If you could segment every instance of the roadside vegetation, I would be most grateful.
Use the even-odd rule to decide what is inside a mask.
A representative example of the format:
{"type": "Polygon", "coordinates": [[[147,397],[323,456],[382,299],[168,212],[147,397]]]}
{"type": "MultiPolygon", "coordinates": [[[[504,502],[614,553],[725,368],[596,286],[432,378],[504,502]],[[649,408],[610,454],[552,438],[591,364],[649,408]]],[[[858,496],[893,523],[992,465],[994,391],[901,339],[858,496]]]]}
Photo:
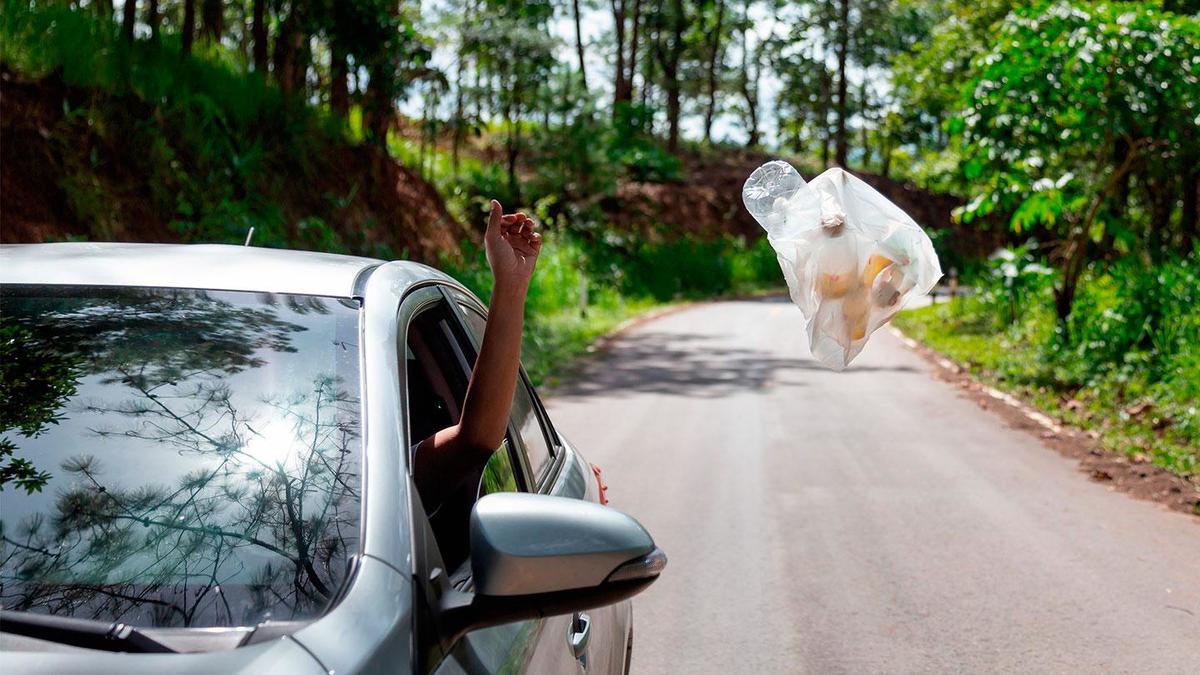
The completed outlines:
{"type": "MultiPolygon", "coordinates": [[[[657,226],[652,232],[612,227],[597,198],[613,194],[621,178],[665,180],[678,178],[681,163],[640,127],[646,120],[610,118],[594,111],[572,123],[481,124],[471,129],[472,143],[441,128],[434,139],[429,122],[399,121],[377,109],[377,82],[339,94],[342,82],[317,87],[317,99],[295,95],[307,86],[303,79],[287,80],[282,64],[288,59],[315,59],[315,53],[286,54],[279,33],[297,25],[333,43],[348,38],[335,31],[365,30],[338,22],[374,21],[376,30],[398,30],[390,50],[409,59],[406,81],[385,83],[393,96],[428,82],[429,37],[411,32],[412,17],[372,13],[370,1],[357,9],[300,3],[280,8],[267,37],[269,62],[260,72],[253,27],[234,43],[220,36],[241,29],[229,23],[240,8],[214,2],[225,14],[194,20],[193,35],[186,36],[180,24],[189,3],[138,4],[131,37],[121,15],[105,21],[102,6],[9,2],[0,23],[0,51],[6,88],[5,177],[19,183],[32,173],[47,202],[59,200],[58,227],[33,228],[32,238],[56,240],[118,239],[242,243],[253,226],[256,245],[418,259],[446,269],[486,300],[490,281],[474,224],[483,220],[482,207],[493,197],[536,214],[547,233],[548,245],[530,294],[526,354],[532,378],[544,381],[597,337],[628,318],[662,304],[749,290],[779,283],[773,255],[766,244],[730,234],[682,235],[657,226]],[[536,158],[536,164],[495,162],[488,153],[509,144],[536,158]]],[[[5,205],[6,228],[23,219],[10,206],[25,206],[9,192],[5,205]]],[[[356,43],[357,52],[342,56],[370,68],[368,47],[356,43]]]]}
{"type": "Polygon", "coordinates": [[[960,281],[979,292],[957,301],[902,314],[896,321],[902,329],[1003,389],[1011,390],[1049,413],[1094,433],[1105,448],[1156,464],[1196,482],[1200,472],[1200,227],[1196,193],[1200,185],[1200,71],[1200,24],[1190,3],[1099,3],[1064,1],[1020,7],[1021,3],[987,2],[980,6],[955,5],[954,20],[943,23],[927,41],[897,63],[901,96],[941,111],[943,141],[927,144],[918,168],[926,178],[969,198],[956,214],[962,221],[1007,230],[1011,244],[984,260],[964,260],[960,281]]]}
{"type": "Polygon", "coordinates": [[[904,332],[954,360],[984,381],[1012,393],[1069,424],[1093,433],[1102,447],[1139,461],[1148,461],[1200,484],[1200,267],[1193,258],[1168,261],[1148,266],[1132,261],[1093,266],[1083,276],[1067,331],[1057,322],[1054,309],[1054,273],[1034,261],[1028,251],[1005,251],[993,261],[976,294],[900,314],[894,321],[904,332]]]}
{"type": "Polygon", "coordinates": [[[448,269],[483,297],[488,295],[478,230],[488,198],[536,215],[549,242],[531,293],[527,357],[536,378],[545,379],[597,335],[653,305],[777,286],[782,282],[771,251],[740,204],[740,181],[763,160],[785,155],[808,176],[832,164],[851,168],[928,228],[946,268],[981,291],[975,298],[902,316],[905,328],[1001,384],[1101,433],[1107,447],[1144,455],[1180,474],[1195,475],[1200,368],[1196,354],[1197,187],[1200,182],[1200,4],[1190,0],[1095,2],[1080,0],[864,0],[611,2],[452,0],[447,2],[290,0],[6,1],[0,19],[3,241],[124,240],[242,243],[253,226],[255,244],[420,260],[448,269]],[[585,28],[600,13],[609,29],[590,40],[585,28]]]}

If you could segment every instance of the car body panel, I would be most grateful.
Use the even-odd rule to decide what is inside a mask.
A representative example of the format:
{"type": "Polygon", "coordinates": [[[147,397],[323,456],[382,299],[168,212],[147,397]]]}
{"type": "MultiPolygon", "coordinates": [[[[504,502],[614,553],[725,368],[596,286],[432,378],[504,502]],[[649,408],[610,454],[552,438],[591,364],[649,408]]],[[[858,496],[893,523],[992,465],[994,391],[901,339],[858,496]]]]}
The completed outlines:
{"type": "Polygon", "coordinates": [[[402,263],[389,263],[374,269],[361,290],[365,297],[361,352],[363,356],[364,473],[365,482],[363,554],[375,557],[399,570],[412,571],[412,532],[406,524],[410,522],[407,470],[407,432],[403,412],[407,409],[401,385],[403,365],[399,356],[401,330],[398,326],[397,318],[403,296],[429,279],[402,263]]]}
{"type": "MultiPolygon", "coordinates": [[[[363,300],[360,314],[363,481],[362,543],[354,574],[341,601],[326,614],[291,635],[259,644],[208,653],[127,655],[66,647],[49,652],[3,651],[4,669],[16,672],[339,672],[395,672],[414,667],[414,558],[408,447],[402,339],[406,332],[405,303],[437,291],[453,305],[464,303],[486,314],[485,305],[446,274],[417,263],[238,246],[62,243],[0,246],[0,284],[21,284],[187,288],[314,295],[363,300]]],[[[435,672],[574,672],[617,673],[623,667],[631,617],[630,602],[587,611],[592,621],[591,638],[583,660],[577,660],[568,641],[574,617],[567,615],[473,631],[454,645],[435,672]]],[[[542,493],[599,502],[599,491],[589,463],[562,438],[542,493]]]]}
{"type": "MultiPolygon", "coordinates": [[[[588,669],[593,672],[612,673],[622,672],[632,621],[632,603],[627,600],[620,603],[587,611],[592,621],[588,669]]],[[[564,462],[549,494],[560,496],[574,496],[599,503],[599,486],[590,466],[583,456],[566,438],[559,434],[559,439],[565,452],[564,462]]]]}
{"type": "Polygon", "coordinates": [[[412,585],[409,576],[373,557],[366,555],[359,561],[357,572],[345,598],[322,618],[300,629],[292,637],[311,652],[328,673],[390,672],[397,664],[412,664],[412,585]]]}
{"type": "Polygon", "coordinates": [[[55,674],[75,672],[93,675],[156,675],[164,672],[179,675],[242,672],[266,675],[271,674],[322,675],[328,672],[304,647],[290,637],[281,637],[271,641],[230,650],[175,654],[130,654],[69,647],[51,643],[46,651],[2,651],[3,672],[8,673],[40,673],[55,674]]]}
{"type": "MultiPolygon", "coordinates": [[[[321,253],[226,245],[187,245],[67,242],[63,243],[6,245],[0,249],[0,282],[56,285],[165,287],[267,292],[352,298],[359,275],[383,262],[375,259],[321,253]]],[[[404,263],[415,268],[424,267],[414,263],[404,263]]]]}

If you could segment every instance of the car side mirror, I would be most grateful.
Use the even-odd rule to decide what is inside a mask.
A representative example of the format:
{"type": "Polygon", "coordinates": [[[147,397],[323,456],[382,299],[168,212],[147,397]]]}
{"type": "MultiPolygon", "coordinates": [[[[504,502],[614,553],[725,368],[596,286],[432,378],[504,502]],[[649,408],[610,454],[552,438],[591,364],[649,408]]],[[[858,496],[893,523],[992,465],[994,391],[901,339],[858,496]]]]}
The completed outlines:
{"type": "Polygon", "coordinates": [[[443,637],[449,644],[469,631],[501,624],[568,613],[609,605],[636,595],[656,580],[666,565],[667,559],[644,528],[633,518],[614,509],[582,500],[533,494],[499,493],[482,497],[473,508],[470,521],[472,591],[448,590],[439,601],[438,623],[443,637]]]}

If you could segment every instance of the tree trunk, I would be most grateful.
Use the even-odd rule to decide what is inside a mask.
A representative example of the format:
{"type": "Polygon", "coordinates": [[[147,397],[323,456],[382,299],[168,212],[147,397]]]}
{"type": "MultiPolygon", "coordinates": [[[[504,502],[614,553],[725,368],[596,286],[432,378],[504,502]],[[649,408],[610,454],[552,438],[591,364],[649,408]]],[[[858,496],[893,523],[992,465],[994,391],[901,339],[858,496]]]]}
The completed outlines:
{"type": "MultiPolygon", "coordinates": [[[[452,174],[455,179],[459,177],[460,163],[460,150],[464,136],[465,118],[465,92],[464,88],[465,78],[466,48],[466,26],[462,25],[460,32],[456,60],[454,121],[452,129],[452,145],[451,149],[452,169],[452,174]]],[[[579,37],[578,8],[578,0],[575,0],[577,40],[579,37]]],[[[474,12],[474,3],[468,3],[468,12],[474,12]]],[[[584,91],[586,94],[586,76],[583,80],[584,91]]],[[[581,60],[579,64],[583,67],[582,50],[580,54],[581,60]]],[[[581,41],[578,46],[582,48],[581,41]]]]}
{"type": "Polygon", "coordinates": [[[836,153],[835,162],[842,167],[847,167],[848,143],[846,131],[847,97],[848,93],[847,70],[847,63],[849,43],[849,0],[840,0],[839,7],[837,55],[838,73],[838,96],[836,112],[837,117],[836,128],[836,153]]]}
{"type": "Polygon", "coordinates": [[[249,64],[251,59],[250,52],[250,41],[251,31],[249,7],[244,2],[239,4],[238,33],[238,52],[243,62],[249,64]]]}
{"type": "Polygon", "coordinates": [[[869,166],[870,159],[869,136],[868,121],[869,123],[866,83],[867,75],[865,72],[859,89],[862,123],[860,132],[862,152],[863,153],[861,162],[864,169],[869,166]]]}
{"type": "Polygon", "coordinates": [[[1157,259],[1169,249],[1172,236],[1170,225],[1170,217],[1176,196],[1174,176],[1165,175],[1145,181],[1146,198],[1150,211],[1150,230],[1148,239],[1151,243],[1151,254],[1157,259]]]}
{"type": "Polygon", "coordinates": [[[717,82],[717,65],[721,58],[721,42],[725,4],[721,0],[717,0],[717,16],[715,26],[710,44],[711,50],[708,68],[708,103],[705,114],[704,133],[705,142],[711,144],[712,140],[711,131],[715,115],[717,82]]]}
{"type": "Polygon", "coordinates": [[[667,111],[668,127],[667,150],[673,154],[678,151],[679,139],[679,127],[681,107],[681,84],[678,77],[678,66],[683,50],[683,34],[686,24],[682,0],[672,0],[673,25],[672,34],[673,41],[667,56],[663,64],[663,78],[667,96],[667,111]]]}
{"type": "MultiPolygon", "coordinates": [[[[741,91],[746,107],[747,118],[746,123],[748,136],[747,147],[753,147],[758,145],[759,138],[758,121],[758,113],[757,66],[754,78],[754,86],[751,86],[749,31],[747,26],[743,23],[742,38],[741,80],[741,91]]],[[[749,15],[751,0],[747,0],[745,7],[745,16],[749,15]]],[[[756,52],[755,58],[759,57],[756,52]]]]}
{"type": "Polygon", "coordinates": [[[1070,329],[1069,318],[1072,310],[1079,279],[1086,265],[1087,247],[1092,229],[1102,209],[1114,195],[1120,182],[1128,175],[1139,155],[1136,147],[1131,147],[1124,161],[1116,167],[1100,192],[1094,200],[1083,219],[1071,232],[1064,248],[1063,263],[1063,280],[1061,286],[1055,289],[1055,302],[1056,314],[1061,328],[1068,337],[1070,329]]]}
{"type": "Polygon", "coordinates": [[[281,90],[286,94],[297,93],[303,89],[307,67],[305,50],[307,39],[300,27],[299,8],[295,6],[280,26],[279,33],[275,43],[274,62],[275,76],[281,90]]]}
{"type": "Polygon", "coordinates": [[[158,0],[150,0],[147,4],[147,24],[149,25],[152,41],[157,41],[159,37],[161,17],[158,0]]]}
{"type": "Polygon", "coordinates": [[[345,49],[335,46],[331,46],[330,69],[330,106],[332,110],[344,117],[349,113],[348,64],[345,49]]]}
{"type": "Polygon", "coordinates": [[[183,55],[188,55],[191,53],[194,37],[195,13],[195,0],[184,0],[183,13],[183,23],[181,27],[181,50],[183,55]]]}
{"type": "Polygon", "coordinates": [[[521,200],[519,179],[517,175],[517,166],[519,151],[519,126],[517,122],[517,112],[514,101],[519,97],[515,95],[509,97],[503,112],[508,132],[506,138],[506,168],[510,192],[519,204],[521,200]]]}
{"type": "Polygon", "coordinates": [[[1088,235],[1086,226],[1081,226],[1068,244],[1063,263],[1063,280],[1061,286],[1055,289],[1055,306],[1057,319],[1064,332],[1069,331],[1069,320],[1080,277],[1085,266],[1086,258],[1086,246],[1088,235]]]}
{"type": "Polygon", "coordinates": [[[614,102],[613,111],[615,116],[619,103],[628,100],[623,98],[626,91],[624,84],[625,70],[625,32],[626,10],[624,0],[612,0],[612,7],[614,23],[615,47],[614,102]]]}
{"type": "Polygon", "coordinates": [[[98,14],[98,17],[105,21],[109,21],[113,19],[114,11],[114,4],[112,0],[99,0],[93,4],[98,14]]]}
{"type": "Polygon", "coordinates": [[[830,155],[831,131],[829,121],[829,111],[830,107],[832,83],[827,69],[822,67],[818,108],[819,121],[818,121],[821,137],[822,169],[830,168],[830,155]]]}
{"type": "Polygon", "coordinates": [[[224,28],[224,9],[221,0],[202,0],[202,35],[214,42],[218,42],[222,39],[224,28]]]}
{"type": "MultiPolygon", "coordinates": [[[[582,89],[585,95],[588,89],[586,70],[585,48],[582,38],[580,10],[579,0],[572,0],[572,5],[575,33],[576,47],[578,59],[580,78],[582,89]]],[[[455,167],[457,172],[457,161],[455,161],[455,167]]],[[[461,104],[459,110],[461,114],[461,104]]]]}
{"type": "MultiPolygon", "coordinates": [[[[364,123],[369,132],[371,143],[385,152],[379,153],[380,168],[376,172],[376,180],[381,180],[384,175],[384,166],[391,163],[386,153],[388,133],[395,120],[395,107],[396,81],[399,76],[387,58],[376,57],[366,64],[369,78],[363,105],[364,123]]],[[[389,16],[394,16],[400,11],[399,4],[395,2],[389,2],[386,7],[389,16]]]]}
{"type": "MultiPolygon", "coordinates": [[[[1123,174],[1116,182],[1113,195],[1108,206],[1108,211],[1114,220],[1123,220],[1125,217],[1131,191],[1129,174],[1123,174]]],[[[1123,166],[1129,157],[1130,147],[1124,136],[1118,136],[1113,145],[1113,164],[1118,167],[1123,166]]],[[[1103,251],[1110,252],[1114,250],[1115,238],[1115,233],[1112,228],[1106,228],[1102,236],[1101,247],[1103,251]]]]}
{"type": "Polygon", "coordinates": [[[253,21],[252,25],[253,41],[253,59],[255,71],[265,77],[268,69],[268,57],[269,51],[266,12],[267,0],[253,0],[253,21]]]}
{"type": "Polygon", "coordinates": [[[364,125],[369,132],[370,142],[380,148],[386,148],[387,134],[392,124],[393,118],[393,109],[390,97],[390,87],[387,83],[389,77],[393,76],[385,66],[376,64],[368,68],[370,81],[365,92],[363,109],[364,119],[364,125]]]}
{"type": "Polygon", "coordinates": [[[1193,156],[1190,160],[1191,171],[1184,173],[1182,191],[1183,189],[1180,225],[1182,237],[1182,249],[1185,256],[1194,252],[1200,247],[1200,214],[1198,214],[1197,193],[1200,188],[1200,156],[1193,156]]]}
{"type": "Polygon", "coordinates": [[[628,102],[632,102],[634,77],[637,71],[637,66],[639,46],[639,39],[642,28],[642,0],[635,0],[632,28],[629,38],[630,52],[627,68],[627,74],[624,79],[625,94],[624,99],[628,102]]]}
{"type": "Polygon", "coordinates": [[[122,39],[127,43],[132,43],[134,38],[134,27],[136,20],[136,0],[126,0],[123,7],[122,32],[122,39]]]}

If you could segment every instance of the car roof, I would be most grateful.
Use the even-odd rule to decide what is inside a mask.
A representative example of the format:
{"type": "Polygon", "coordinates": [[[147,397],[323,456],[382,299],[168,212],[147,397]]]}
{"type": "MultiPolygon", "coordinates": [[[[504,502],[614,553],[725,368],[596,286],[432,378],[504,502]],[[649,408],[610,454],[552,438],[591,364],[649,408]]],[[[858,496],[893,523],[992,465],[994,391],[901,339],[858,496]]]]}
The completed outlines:
{"type": "MultiPolygon", "coordinates": [[[[371,258],[312,252],[228,245],[166,244],[68,242],[44,244],[17,244],[0,246],[0,283],[15,284],[159,287],[231,290],[339,297],[360,296],[365,277],[385,261],[371,258]]],[[[404,267],[405,275],[413,279],[448,280],[445,274],[410,260],[388,264],[404,267]]]]}

